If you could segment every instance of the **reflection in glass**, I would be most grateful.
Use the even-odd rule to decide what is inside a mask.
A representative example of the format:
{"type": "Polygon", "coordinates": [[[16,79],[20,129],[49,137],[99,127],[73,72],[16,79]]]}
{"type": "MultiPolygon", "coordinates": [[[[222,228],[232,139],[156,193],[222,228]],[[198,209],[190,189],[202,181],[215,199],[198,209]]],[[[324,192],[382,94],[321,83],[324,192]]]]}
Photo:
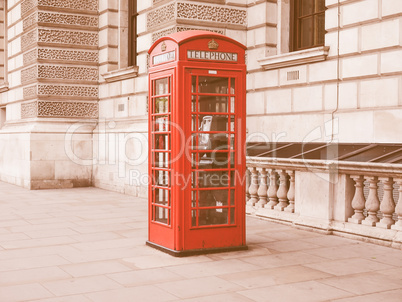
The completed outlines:
{"type": "Polygon", "coordinates": [[[224,113],[228,112],[228,97],[222,96],[201,96],[199,97],[198,110],[200,112],[216,112],[220,113],[220,112],[224,113]]]}
{"type": "Polygon", "coordinates": [[[163,168],[168,168],[169,166],[169,156],[170,156],[168,152],[155,152],[154,155],[154,160],[153,165],[154,167],[163,168]]]}
{"type": "Polygon", "coordinates": [[[235,224],[235,209],[236,208],[232,207],[230,209],[230,224],[235,224]]]}
{"type": "Polygon", "coordinates": [[[159,79],[155,80],[155,94],[153,95],[161,95],[168,94],[169,92],[169,78],[161,78],[163,79],[159,79]]]}
{"type": "Polygon", "coordinates": [[[198,92],[201,93],[227,94],[228,92],[228,78],[220,77],[210,77],[200,76],[198,82],[198,92]]]}
{"type": "Polygon", "coordinates": [[[154,149],[165,150],[170,150],[169,134],[154,134],[154,149]]]}
{"type": "Polygon", "coordinates": [[[202,209],[198,210],[199,216],[199,226],[214,225],[227,224],[228,222],[228,209],[226,208],[219,208],[217,209],[202,209]]]}
{"type": "Polygon", "coordinates": [[[153,178],[154,176],[153,183],[157,186],[159,186],[168,187],[170,183],[170,172],[168,171],[154,170],[153,178]]]}
{"type": "Polygon", "coordinates": [[[168,203],[170,199],[170,190],[163,189],[159,188],[153,188],[153,194],[154,198],[153,202],[159,204],[164,205],[168,205],[168,203]]]}
{"type": "Polygon", "coordinates": [[[171,110],[169,110],[169,106],[168,97],[160,97],[155,99],[155,113],[167,113],[171,110]]]}
{"type": "Polygon", "coordinates": [[[214,207],[227,206],[228,204],[228,192],[227,188],[222,190],[202,190],[198,191],[199,195],[199,207],[214,207]]]}
{"type": "Polygon", "coordinates": [[[168,224],[170,220],[170,211],[169,209],[156,206],[154,206],[154,216],[155,214],[154,220],[161,223],[168,224]]]}
{"type": "Polygon", "coordinates": [[[302,49],[303,48],[308,47],[312,45],[314,45],[313,36],[313,17],[309,17],[307,18],[301,19],[300,23],[301,31],[301,38],[300,36],[301,41],[300,41],[302,49]]]}

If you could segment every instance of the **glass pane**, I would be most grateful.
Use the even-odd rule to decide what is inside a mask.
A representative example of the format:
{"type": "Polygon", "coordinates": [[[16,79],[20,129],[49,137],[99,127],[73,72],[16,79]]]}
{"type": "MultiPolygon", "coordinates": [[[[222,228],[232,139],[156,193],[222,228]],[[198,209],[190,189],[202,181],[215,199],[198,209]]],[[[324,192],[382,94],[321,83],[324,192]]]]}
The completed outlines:
{"type": "Polygon", "coordinates": [[[169,202],[170,198],[170,190],[167,190],[159,188],[153,188],[153,203],[159,204],[167,206],[169,202]]]}
{"type": "Polygon", "coordinates": [[[230,208],[230,224],[235,224],[235,208],[231,207],[233,208],[230,208]]]}
{"type": "Polygon", "coordinates": [[[155,152],[154,155],[154,159],[153,166],[155,167],[164,168],[168,168],[169,166],[169,153],[165,152],[155,152]]]}
{"type": "Polygon", "coordinates": [[[325,0],[315,0],[315,10],[316,14],[317,12],[321,12],[325,10],[325,0]]]}
{"type": "Polygon", "coordinates": [[[192,104],[191,108],[192,112],[195,112],[197,108],[196,107],[196,96],[194,95],[192,95],[191,101],[192,103],[190,104],[192,104]]]}
{"type": "Polygon", "coordinates": [[[191,213],[192,222],[192,226],[196,226],[197,225],[196,220],[196,215],[197,211],[196,210],[192,210],[191,213]]]}
{"type": "Polygon", "coordinates": [[[155,95],[161,95],[168,94],[169,92],[169,78],[163,78],[161,79],[155,80],[155,95]]]}
{"type": "MultiPolygon", "coordinates": [[[[195,172],[199,174],[198,175],[197,181],[200,188],[206,188],[211,187],[215,188],[220,187],[227,187],[229,184],[229,176],[227,171],[201,171],[199,172],[195,172]]],[[[202,161],[200,161],[200,168],[202,168],[201,165],[202,161]]]]}
{"type": "Polygon", "coordinates": [[[235,205],[235,190],[231,190],[230,193],[230,205],[235,205]]]}
{"type": "Polygon", "coordinates": [[[169,134],[154,134],[154,149],[165,150],[170,150],[169,134]]]}
{"type": "Polygon", "coordinates": [[[303,1],[299,1],[301,8],[301,14],[298,16],[303,16],[312,14],[314,11],[314,1],[316,0],[301,0],[303,1]]]}
{"type": "Polygon", "coordinates": [[[224,133],[200,133],[199,136],[198,144],[198,148],[197,148],[195,139],[193,141],[194,145],[194,149],[203,150],[227,150],[229,146],[228,145],[228,135],[224,133]]]}
{"type": "Polygon", "coordinates": [[[169,117],[167,116],[160,116],[162,117],[157,117],[155,120],[154,127],[154,131],[157,132],[165,132],[169,131],[169,117]]]}
{"type": "Polygon", "coordinates": [[[226,115],[199,115],[198,123],[198,131],[228,131],[228,116],[226,115]]]}
{"type": "Polygon", "coordinates": [[[208,77],[200,76],[198,81],[199,81],[198,85],[199,91],[197,92],[202,93],[208,93],[227,94],[228,92],[228,78],[218,77],[208,77]]]}
{"type": "Polygon", "coordinates": [[[227,206],[228,204],[228,190],[209,190],[207,191],[199,191],[199,207],[214,207],[227,206]]]}
{"type": "Polygon", "coordinates": [[[315,28],[315,45],[324,45],[325,41],[325,16],[324,14],[320,14],[316,16],[315,17],[315,23],[316,21],[315,28]]]}
{"type": "Polygon", "coordinates": [[[196,76],[192,76],[192,82],[191,91],[192,93],[196,93],[196,76]]]}
{"type": "Polygon", "coordinates": [[[228,112],[228,97],[222,96],[216,96],[218,97],[210,96],[200,96],[198,106],[199,112],[228,112]]]}
{"type": "Polygon", "coordinates": [[[159,186],[168,187],[170,183],[170,172],[168,171],[164,171],[154,170],[153,177],[153,184],[156,184],[154,185],[159,186]]]}
{"type": "Polygon", "coordinates": [[[207,209],[199,210],[199,224],[200,226],[213,225],[228,224],[228,210],[227,208],[225,209],[207,209]]]}
{"type": "Polygon", "coordinates": [[[155,215],[154,220],[161,223],[168,224],[169,224],[170,220],[170,210],[165,208],[159,207],[154,207],[155,215]]]}
{"type": "Polygon", "coordinates": [[[170,111],[169,108],[169,104],[168,97],[160,97],[155,99],[155,113],[166,113],[170,111]]]}
{"type": "Polygon", "coordinates": [[[235,97],[231,97],[230,100],[230,112],[233,113],[235,112],[235,97]]]}
{"type": "Polygon", "coordinates": [[[232,78],[230,80],[230,93],[233,94],[235,93],[235,88],[236,88],[235,84],[235,80],[236,79],[232,78]]]}
{"type": "Polygon", "coordinates": [[[313,45],[313,17],[309,17],[300,20],[300,39],[299,44],[301,48],[305,48],[310,47],[313,45]]]}

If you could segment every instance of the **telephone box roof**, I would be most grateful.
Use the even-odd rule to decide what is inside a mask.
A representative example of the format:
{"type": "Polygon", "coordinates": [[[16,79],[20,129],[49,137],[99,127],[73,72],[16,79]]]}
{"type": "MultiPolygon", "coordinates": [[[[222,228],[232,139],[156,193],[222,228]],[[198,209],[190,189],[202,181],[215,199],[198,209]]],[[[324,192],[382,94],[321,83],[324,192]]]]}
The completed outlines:
{"type": "Polygon", "coordinates": [[[244,49],[246,49],[246,47],[242,44],[235,40],[221,34],[216,33],[208,31],[198,30],[190,30],[188,31],[178,32],[159,38],[151,47],[148,52],[150,54],[155,47],[161,42],[165,40],[171,40],[175,42],[179,45],[195,39],[204,38],[217,38],[228,41],[239,46],[240,47],[244,49]]]}

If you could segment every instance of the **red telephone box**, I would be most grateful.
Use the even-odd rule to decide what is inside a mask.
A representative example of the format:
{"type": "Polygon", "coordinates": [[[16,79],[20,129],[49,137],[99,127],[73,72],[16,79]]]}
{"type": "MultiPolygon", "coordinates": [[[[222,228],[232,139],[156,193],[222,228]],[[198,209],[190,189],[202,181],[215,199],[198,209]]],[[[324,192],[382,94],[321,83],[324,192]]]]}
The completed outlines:
{"type": "Polygon", "coordinates": [[[147,244],[176,256],[232,250],[247,249],[245,242],[245,115],[246,83],[245,46],[225,36],[205,31],[187,31],[173,34],[157,40],[150,49],[149,77],[149,237],[147,244]]]}

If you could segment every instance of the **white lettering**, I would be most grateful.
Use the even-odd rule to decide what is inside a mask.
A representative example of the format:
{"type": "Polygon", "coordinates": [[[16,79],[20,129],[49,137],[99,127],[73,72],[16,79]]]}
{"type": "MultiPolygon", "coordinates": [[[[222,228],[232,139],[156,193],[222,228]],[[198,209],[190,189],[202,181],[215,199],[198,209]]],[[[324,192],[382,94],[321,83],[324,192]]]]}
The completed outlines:
{"type": "Polygon", "coordinates": [[[188,50],[187,53],[187,58],[190,59],[200,59],[207,60],[220,61],[224,61],[237,62],[238,60],[238,53],[220,52],[203,51],[195,50],[188,50]]]}

